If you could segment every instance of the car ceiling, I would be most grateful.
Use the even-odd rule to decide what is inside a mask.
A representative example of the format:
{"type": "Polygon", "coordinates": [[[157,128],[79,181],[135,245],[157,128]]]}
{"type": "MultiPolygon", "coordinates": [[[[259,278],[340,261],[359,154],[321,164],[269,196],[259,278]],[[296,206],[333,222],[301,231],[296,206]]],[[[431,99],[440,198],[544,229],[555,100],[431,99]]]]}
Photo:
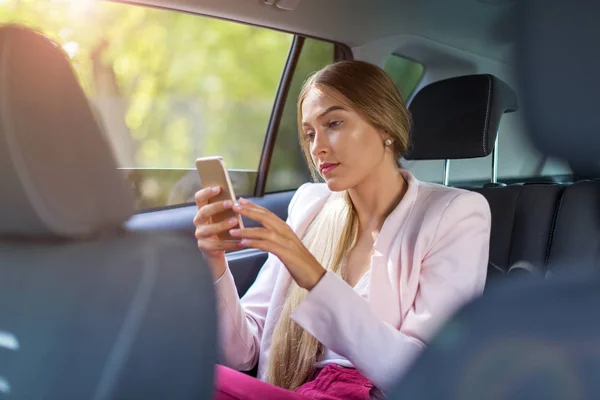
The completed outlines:
{"type": "Polygon", "coordinates": [[[186,11],[254,24],[344,43],[352,47],[368,44],[382,38],[399,35],[412,35],[426,38],[430,40],[500,61],[508,61],[511,45],[511,25],[509,17],[515,4],[514,0],[311,0],[300,0],[296,10],[288,11],[264,4],[264,0],[135,0],[130,2],[186,11]]]}

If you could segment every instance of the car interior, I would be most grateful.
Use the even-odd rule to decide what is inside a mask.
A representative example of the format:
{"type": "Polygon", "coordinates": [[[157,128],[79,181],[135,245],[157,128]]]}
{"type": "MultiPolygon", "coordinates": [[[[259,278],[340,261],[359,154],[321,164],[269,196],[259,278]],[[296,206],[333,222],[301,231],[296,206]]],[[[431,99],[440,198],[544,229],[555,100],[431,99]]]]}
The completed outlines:
{"type": "Polygon", "coordinates": [[[167,234],[125,231],[122,224],[133,214],[133,201],[130,188],[119,173],[111,150],[102,134],[67,58],[49,39],[34,31],[18,26],[5,26],[0,29],[0,43],[2,86],[2,180],[6,184],[3,196],[1,260],[2,326],[0,337],[5,398],[94,398],[185,397],[192,393],[201,398],[210,398],[216,348],[216,312],[210,272],[197,261],[197,249],[192,242],[167,234]],[[69,148],[69,157],[64,154],[65,142],[69,148]],[[147,385],[152,381],[166,383],[147,385]]]}
{"type": "MultiPolygon", "coordinates": [[[[298,186],[310,179],[297,139],[295,101],[303,81],[322,66],[344,59],[364,60],[383,67],[398,86],[412,116],[411,146],[401,163],[420,180],[477,191],[487,199],[493,216],[486,292],[448,322],[388,397],[405,399],[538,398],[575,399],[599,396],[600,325],[591,317],[600,302],[598,286],[600,177],[597,159],[600,144],[592,94],[600,91],[600,57],[595,51],[600,7],[590,0],[567,2],[531,0],[382,0],[375,2],[356,0],[146,0],[117,1],[81,0],[26,2],[0,2],[0,180],[3,189],[0,216],[0,399],[37,399],[210,398],[219,356],[212,276],[195,243],[193,193],[201,187],[193,164],[197,157],[223,154],[237,193],[287,219],[287,207],[298,186]]],[[[250,288],[268,254],[248,248],[226,254],[240,297],[250,288]]]]}

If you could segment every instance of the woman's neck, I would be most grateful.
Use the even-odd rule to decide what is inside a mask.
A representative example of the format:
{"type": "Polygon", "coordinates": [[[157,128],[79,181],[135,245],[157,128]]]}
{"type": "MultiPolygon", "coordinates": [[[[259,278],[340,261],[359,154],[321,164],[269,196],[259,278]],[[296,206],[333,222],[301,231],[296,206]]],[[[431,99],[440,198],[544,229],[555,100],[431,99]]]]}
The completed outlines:
{"type": "Polygon", "coordinates": [[[395,209],[406,192],[408,185],[398,168],[383,165],[375,171],[355,187],[349,189],[349,194],[356,210],[359,221],[360,230],[379,231],[388,215],[395,209]]]}

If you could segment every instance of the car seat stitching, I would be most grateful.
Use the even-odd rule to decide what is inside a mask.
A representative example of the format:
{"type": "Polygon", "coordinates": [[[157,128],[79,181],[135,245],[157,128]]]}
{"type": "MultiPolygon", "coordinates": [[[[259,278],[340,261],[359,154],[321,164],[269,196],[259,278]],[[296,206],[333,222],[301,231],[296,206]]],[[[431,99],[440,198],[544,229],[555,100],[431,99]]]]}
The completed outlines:
{"type": "MultiPolygon", "coordinates": [[[[511,235],[509,255],[507,267],[513,264],[513,249],[515,233],[517,223],[516,222],[516,216],[520,198],[524,190],[524,186],[521,186],[519,192],[515,201],[515,205],[513,213],[513,225],[511,235]]],[[[506,272],[508,272],[508,267],[506,272]]]]}
{"type": "Polygon", "coordinates": [[[483,141],[482,145],[484,153],[485,155],[487,152],[487,135],[489,119],[491,101],[492,85],[493,83],[491,77],[488,75],[486,75],[487,78],[489,83],[488,88],[488,96],[486,108],[486,115],[484,123],[483,136],[483,141]]]}
{"type": "Polygon", "coordinates": [[[548,274],[548,266],[550,258],[550,255],[556,227],[558,219],[563,202],[565,196],[566,188],[561,191],[559,201],[554,214],[550,229],[550,233],[547,246],[545,261],[543,268],[544,268],[544,274],[548,274]]]}
{"type": "Polygon", "coordinates": [[[499,266],[493,262],[492,261],[488,261],[488,264],[498,271],[504,275],[506,274],[506,271],[505,271],[499,266]]]}

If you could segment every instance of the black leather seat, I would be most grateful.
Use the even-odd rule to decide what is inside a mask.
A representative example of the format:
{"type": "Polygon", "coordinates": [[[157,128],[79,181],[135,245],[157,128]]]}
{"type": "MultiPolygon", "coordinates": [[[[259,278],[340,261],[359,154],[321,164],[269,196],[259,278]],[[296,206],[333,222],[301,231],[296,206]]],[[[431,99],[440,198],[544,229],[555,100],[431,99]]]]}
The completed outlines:
{"type": "Polygon", "coordinates": [[[492,228],[490,252],[490,269],[487,282],[494,284],[497,276],[510,275],[509,269],[522,265],[527,274],[548,278],[560,273],[568,274],[580,270],[600,268],[600,180],[587,180],[569,184],[537,184],[475,189],[487,198],[492,211],[492,228]]]}
{"type": "Polygon", "coordinates": [[[211,397],[217,353],[216,314],[211,273],[199,255],[194,241],[164,233],[148,234],[124,232],[123,224],[133,213],[131,190],[118,170],[108,144],[93,116],[86,98],[77,81],[66,54],[51,40],[29,29],[17,26],[0,27],[0,236],[0,399],[207,399],[211,397]]]}
{"type": "Polygon", "coordinates": [[[514,185],[503,187],[487,187],[474,190],[482,194],[488,200],[492,214],[492,223],[488,277],[488,285],[494,284],[501,277],[507,275],[511,267],[524,263],[528,264],[533,270],[528,272],[544,275],[546,271],[550,252],[552,234],[556,220],[556,215],[561,197],[565,186],[557,184],[528,184],[526,185],[514,185]]]}
{"type": "Polygon", "coordinates": [[[575,183],[566,187],[557,208],[555,224],[551,239],[551,245],[548,253],[547,270],[550,277],[560,274],[567,275],[579,270],[591,270],[595,272],[600,272],[600,180],[588,180],[575,183]]]}
{"type": "Polygon", "coordinates": [[[498,78],[487,73],[479,75],[467,75],[446,79],[432,83],[421,89],[415,96],[409,106],[413,122],[410,138],[411,148],[405,159],[410,160],[448,160],[484,157],[490,155],[494,149],[500,121],[504,113],[513,112],[519,109],[516,94],[508,85],[498,78]]]}
{"type": "MultiPolygon", "coordinates": [[[[502,282],[501,277],[531,275],[541,277],[552,275],[563,261],[583,255],[587,265],[599,259],[596,237],[600,237],[600,219],[596,218],[595,204],[599,204],[599,181],[587,181],[574,184],[539,184],[491,185],[473,190],[483,195],[488,201],[492,215],[492,224],[487,287],[502,282]]],[[[472,75],[448,79],[428,85],[417,94],[410,106],[414,125],[411,133],[412,149],[405,159],[416,160],[462,159],[488,156],[493,151],[498,125],[503,114],[517,109],[516,95],[505,83],[490,75],[472,75]]]]}

